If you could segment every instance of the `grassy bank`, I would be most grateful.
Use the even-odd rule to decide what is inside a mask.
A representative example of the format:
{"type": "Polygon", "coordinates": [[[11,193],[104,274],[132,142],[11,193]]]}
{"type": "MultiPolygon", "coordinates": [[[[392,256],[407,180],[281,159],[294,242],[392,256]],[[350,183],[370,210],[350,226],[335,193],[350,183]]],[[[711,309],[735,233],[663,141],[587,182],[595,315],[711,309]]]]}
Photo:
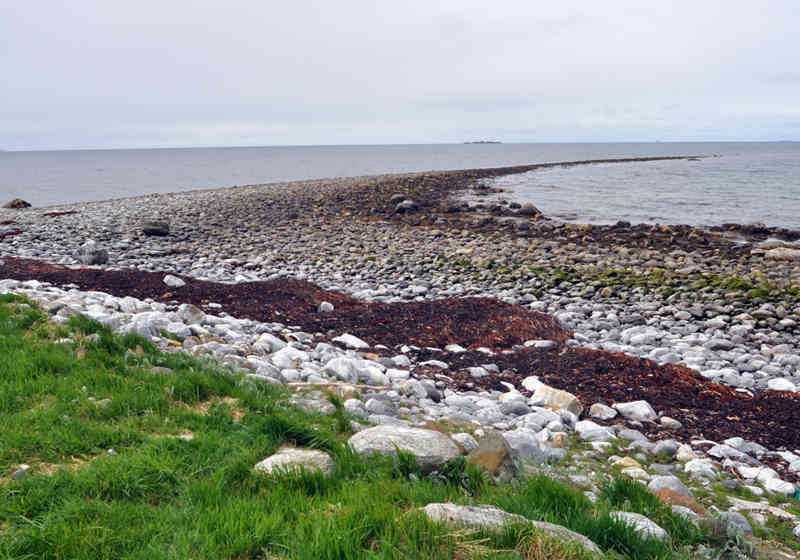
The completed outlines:
{"type": "Polygon", "coordinates": [[[98,323],[77,315],[63,325],[53,324],[36,306],[16,296],[0,297],[0,558],[177,558],[514,558],[527,559],[590,558],[585,552],[532,532],[528,526],[512,526],[497,534],[450,529],[427,521],[417,509],[431,502],[493,504],[509,512],[564,525],[593,539],[611,558],[689,559],[699,544],[711,544],[708,535],[674,514],[637,484],[613,478],[593,504],[579,491],[545,476],[527,478],[507,486],[495,486],[460,459],[425,477],[408,455],[397,461],[356,456],[345,443],[353,427],[339,405],[337,414],[326,416],[290,406],[285,389],[249,382],[231,370],[178,353],[164,353],[137,335],[116,336],[98,323]],[[322,449],[333,456],[336,468],[331,476],[293,472],[270,477],[253,472],[253,465],[285,445],[322,449]],[[631,528],[610,518],[609,511],[622,508],[646,514],[671,533],[672,544],[643,539],[631,528]]]}

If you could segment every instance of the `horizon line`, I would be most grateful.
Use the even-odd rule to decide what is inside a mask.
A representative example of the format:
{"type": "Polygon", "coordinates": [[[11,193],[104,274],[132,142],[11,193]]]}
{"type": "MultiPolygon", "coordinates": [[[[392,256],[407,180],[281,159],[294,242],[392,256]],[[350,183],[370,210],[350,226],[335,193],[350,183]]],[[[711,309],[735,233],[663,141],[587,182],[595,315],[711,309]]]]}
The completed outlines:
{"type": "Polygon", "coordinates": [[[653,140],[639,141],[635,140],[613,141],[533,141],[529,142],[493,140],[488,142],[484,140],[456,142],[419,142],[397,143],[365,143],[321,144],[298,144],[214,145],[179,146],[125,147],[93,147],[71,148],[28,149],[0,149],[0,153],[62,152],[73,151],[136,151],[161,150],[227,149],[295,148],[350,147],[410,146],[462,145],[483,146],[534,144],[695,144],[708,143],[721,144],[744,143],[798,143],[800,140],[780,139],[782,140],[653,140]]]}

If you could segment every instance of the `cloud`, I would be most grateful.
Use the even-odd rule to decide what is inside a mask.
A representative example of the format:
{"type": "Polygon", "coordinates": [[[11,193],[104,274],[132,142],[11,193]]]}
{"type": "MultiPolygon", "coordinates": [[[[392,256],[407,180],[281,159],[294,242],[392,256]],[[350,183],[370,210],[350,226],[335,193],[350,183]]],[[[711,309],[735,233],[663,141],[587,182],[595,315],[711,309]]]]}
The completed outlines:
{"type": "Polygon", "coordinates": [[[796,107],[800,61],[800,17],[789,0],[764,3],[717,0],[647,4],[632,1],[536,3],[513,1],[490,5],[475,0],[381,3],[362,1],[269,3],[244,0],[229,6],[206,0],[187,3],[144,0],[131,4],[83,0],[69,3],[22,3],[0,17],[0,100],[0,145],[8,147],[117,147],[149,145],[223,144],[227,142],[311,144],[346,142],[460,141],[466,133],[518,140],[569,140],[571,130],[575,140],[638,140],[666,134],[674,138],[753,137],[754,130],[766,130],[784,139],[797,131],[780,119],[796,107]]]}

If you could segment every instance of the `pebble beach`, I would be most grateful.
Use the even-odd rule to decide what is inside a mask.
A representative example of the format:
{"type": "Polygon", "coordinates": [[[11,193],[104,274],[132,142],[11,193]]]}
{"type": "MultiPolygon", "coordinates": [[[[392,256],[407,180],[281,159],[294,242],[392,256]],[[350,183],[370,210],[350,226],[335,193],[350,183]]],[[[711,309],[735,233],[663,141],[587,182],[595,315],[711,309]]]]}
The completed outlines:
{"type": "MultiPolygon", "coordinates": [[[[524,167],[386,175],[245,186],[38,208],[0,209],[0,292],[22,293],[44,305],[56,320],[81,312],[120,331],[146,334],[166,348],[219,358],[245,373],[250,380],[292,386],[298,405],[327,410],[321,389],[338,386],[362,433],[374,429],[415,429],[435,421],[471,426],[452,436],[466,453],[477,449],[484,434],[502,432],[518,463],[565,465],[566,474],[590,494],[594,488],[588,463],[599,457],[656,490],[669,488],[691,500],[700,488],[746,489],[746,496],[720,512],[741,525],[767,521],[776,499],[792,499],[800,481],[800,439],[765,420],[773,415],[785,426],[800,426],[800,231],[757,224],[727,224],[710,229],[686,225],[578,224],[553,221],[529,204],[509,203],[487,180],[537,167],[524,167]],[[555,322],[527,336],[512,336],[512,320],[492,334],[473,309],[461,311],[476,330],[408,340],[363,325],[351,316],[319,323],[312,315],[335,314],[358,301],[380,306],[380,320],[397,310],[398,321],[411,322],[411,310],[452,298],[490,298],[510,307],[491,307],[500,316],[547,316],[555,322]],[[286,281],[309,282],[320,289],[301,303],[304,312],[260,313],[220,301],[183,298],[181,290],[194,281],[233,286],[286,281]],[[99,272],[159,273],[164,293],[137,297],[104,289],[99,272]],[[620,376],[613,380],[593,371],[594,383],[547,372],[547,363],[559,363],[559,356],[601,363],[604,356],[620,376]],[[626,393],[624,368],[684,379],[687,395],[670,395],[669,385],[626,393]],[[69,270],[82,272],[71,281],[59,283],[36,275],[33,263],[48,263],[55,278],[69,270]],[[706,391],[721,403],[718,419],[693,410],[706,391]],[[576,449],[563,443],[571,437],[583,446],[576,449]],[[741,398],[743,416],[733,414],[741,398]]],[[[800,519],[777,506],[788,518],[800,539],[800,519]]],[[[674,503],[696,517],[696,508],[674,503]]]]}

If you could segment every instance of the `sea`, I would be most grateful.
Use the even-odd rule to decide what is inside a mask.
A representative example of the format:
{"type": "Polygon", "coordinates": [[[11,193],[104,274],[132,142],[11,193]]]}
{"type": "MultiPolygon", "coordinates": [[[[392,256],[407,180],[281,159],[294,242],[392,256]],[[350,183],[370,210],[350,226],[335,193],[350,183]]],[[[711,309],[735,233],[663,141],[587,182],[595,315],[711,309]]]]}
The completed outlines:
{"type": "Polygon", "coordinates": [[[112,150],[34,151],[0,152],[0,203],[19,197],[38,207],[161,193],[320,178],[359,176],[387,173],[496,167],[527,164],[660,156],[702,156],[695,160],[607,163],[542,169],[493,179],[491,183],[505,190],[501,196],[510,201],[531,202],[549,217],[581,223],[613,223],[622,219],[634,223],[687,224],[698,226],[758,222],[777,227],[800,229],[800,142],[679,142],[644,143],[496,143],[338,146],[244,147],[112,150]]]}

